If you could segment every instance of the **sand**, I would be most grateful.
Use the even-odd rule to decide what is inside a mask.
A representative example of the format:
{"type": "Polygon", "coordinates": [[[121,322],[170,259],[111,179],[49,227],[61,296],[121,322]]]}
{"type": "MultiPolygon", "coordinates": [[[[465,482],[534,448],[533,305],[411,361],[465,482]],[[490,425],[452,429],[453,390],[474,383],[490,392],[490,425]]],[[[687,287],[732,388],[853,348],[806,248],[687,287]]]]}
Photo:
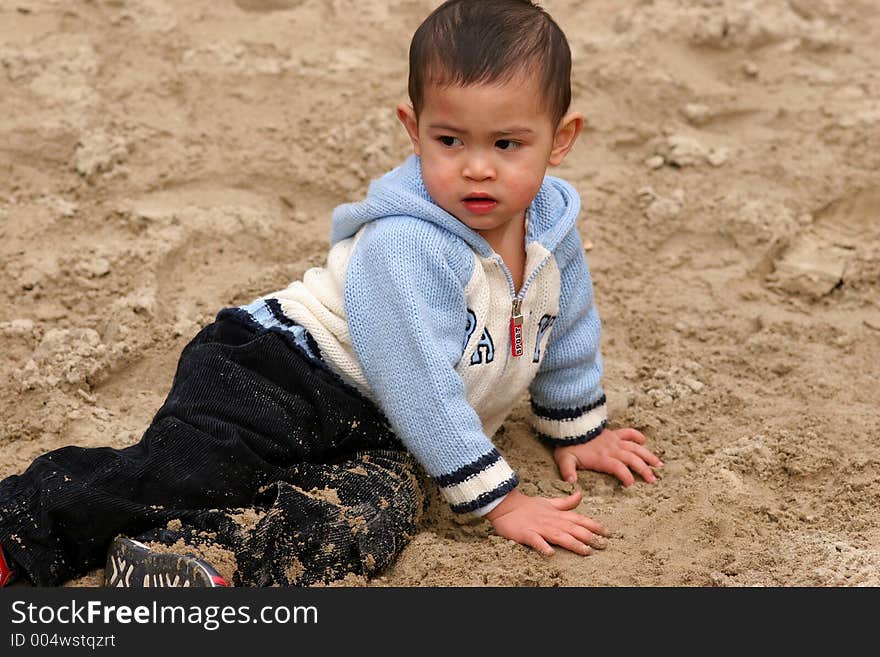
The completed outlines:
{"type": "MultiPolygon", "coordinates": [[[[558,173],[582,192],[581,232],[594,246],[588,253],[604,328],[605,383],[614,426],[636,426],[666,463],[660,482],[624,488],[607,474],[582,473],[576,485],[559,481],[548,449],[537,443],[526,423],[526,399],[495,438],[529,493],[556,496],[582,489],[581,511],[614,529],[608,548],[583,558],[561,550],[548,559],[494,535],[486,521],[457,519],[435,500],[419,533],[377,585],[651,586],[880,585],[880,305],[880,4],[871,0],[592,0],[547,0],[546,5],[569,36],[574,56],[574,106],[587,116],[585,134],[558,173]]],[[[137,440],[168,390],[180,349],[218,309],[278,289],[325,259],[332,207],[362,197],[370,180],[404,160],[409,146],[393,108],[405,95],[408,37],[435,3],[429,1],[281,0],[105,0],[87,3],[17,0],[0,7],[0,476],[21,472],[37,454],[68,444],[125,446],[137,440]]],[[[72,584],[100,582],[96,572],[72,584]]]]}

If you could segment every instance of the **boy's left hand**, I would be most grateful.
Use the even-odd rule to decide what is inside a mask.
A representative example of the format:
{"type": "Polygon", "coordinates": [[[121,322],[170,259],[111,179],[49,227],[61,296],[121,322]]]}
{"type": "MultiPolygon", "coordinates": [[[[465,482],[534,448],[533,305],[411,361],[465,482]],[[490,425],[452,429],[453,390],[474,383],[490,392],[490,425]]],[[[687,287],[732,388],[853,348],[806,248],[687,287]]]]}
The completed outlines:
{"type": "Polygon", "coordinates": [[[659,467],[664,465],[659,458],[642,445],[647,441],[644,435],[631,427],[616,430],[606,429],[597,437],[585,443],[555,448],[554,457],[563,480],[573,483],[577,478],[576,469],[588,469],[615,475],[626,487],[636,482],[632,470],[649,483],[654,483],[657,479],[650,466],[659,467]]]}

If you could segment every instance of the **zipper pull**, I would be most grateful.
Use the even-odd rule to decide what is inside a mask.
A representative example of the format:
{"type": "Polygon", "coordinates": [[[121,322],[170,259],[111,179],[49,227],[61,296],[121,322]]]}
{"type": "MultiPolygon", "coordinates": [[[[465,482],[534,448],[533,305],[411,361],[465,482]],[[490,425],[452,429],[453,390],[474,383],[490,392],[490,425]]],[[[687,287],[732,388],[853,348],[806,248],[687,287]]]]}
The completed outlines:
{"type": "Polygon", "coordinates": [[[515,297],[513,300],[512,311],[510,322],[511,352],[513,357],[520,357],[523,353],[523,341],[522,334],[523,318],[521,312],[521,299],[515,297]]]}

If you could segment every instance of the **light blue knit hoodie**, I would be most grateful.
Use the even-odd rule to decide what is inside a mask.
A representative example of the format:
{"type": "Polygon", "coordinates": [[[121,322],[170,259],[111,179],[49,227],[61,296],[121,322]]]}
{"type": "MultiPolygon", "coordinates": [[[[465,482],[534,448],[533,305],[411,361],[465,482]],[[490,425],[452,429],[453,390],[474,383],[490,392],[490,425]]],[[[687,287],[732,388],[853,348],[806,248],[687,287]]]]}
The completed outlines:
{"type": "Polygon", "coordinates": [[[520,291],[515,291],[510,272],[485,239],[434,203],[423,184],[419,157],[415,156],[371,184],[366,200],[340,206],[334,211],[330,253],[325,267],[311,269],[298,281],[245,307],[252,317],[263,325],[290,331],[308,351],[305,329],[320,349],[317,358],[379,405],[399,437],[432,476],[455,512],[488,513],[518,482],[517,476],[491,442],[491,437],[527,391],[531,394],[532,423],[539,435],[556,446],[584,442],[598,435],[606,423],[605,398],[601,388],[600,323],[593,301],[592,285],[576,222],[581,203],[575,190],[565,181],[548,175],[529,209],[526,242],[526,275],[520,291]]]}

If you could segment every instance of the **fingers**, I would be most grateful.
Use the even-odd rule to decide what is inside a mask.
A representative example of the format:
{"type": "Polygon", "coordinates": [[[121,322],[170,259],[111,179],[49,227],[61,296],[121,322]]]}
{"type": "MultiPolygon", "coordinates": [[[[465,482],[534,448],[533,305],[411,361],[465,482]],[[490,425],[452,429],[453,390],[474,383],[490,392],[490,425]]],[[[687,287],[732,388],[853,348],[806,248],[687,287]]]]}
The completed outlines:
{"type": "Polygon", "coordinates": [[[602,536],[596,534],[580,525],[574,524],[569,527],[568,532],[581,542],[595,549],[604,549],[607,545],[607,540],[602,536]]]}
{"type": "Polygon", "coordinates": [[[632,470],[639,474],[647,483],[656,483],[656,476],[648,465],[637,455],[631,452],[622,452],[619,457],[621,461],[632,470]]]}
{"type": "Polygon", "coordinates": [[[556,530],[548,537],[553,543],[580,555],[586,556],[592,553],[592,548],[570,533],[563,530],[556,530]]]}
{"type": "Polygon", "coordinates": [[[545,556],[550,556],[554,553],[554,549],[550,545],[541,535],[534,531],[532,531],[527,533],[520,542],[521,542],[531,547],[540,553],[545,556]]]}
{"type": "Polygon", "coordinates": [[[605,546],[604,536],[608,534],[607,530],[599,523],[577,512],[569,510],[581,502],[581,493],[577,492],[564,498],[530,498],[524,496],[517,507],[508,513],[493,520],[493,527],[498,534],[527,546],[546,556],[552,555],[555,551],[551,544],[559,546],[576,554],[585,556],[592,553],[593,547],[601,548],[605,546]]]}
{"type": "Polygon", "coordinates": [[[577,492],[564,498],[548,498],[548,501],[555,507],[566,512],[561,517],[565,520],[573,524],[584,528],[593,534],[606,537],[611,535],[610,531],[604,527],[601,523],[580,513],[568,510],[575,507],[580,503],[582,496],[582,492],[577,492]]]}
{"type": "Polygon", "coordinates": [[[640,445],[645,443],[647,439],[643,434],[635,429],[629,428],[625,428],[616,430],[617,435],[623,440],[640,444],[640,445]]]}
{"type": "Polygon", "coordinates": [[[603,470],[613,475],[619,479],[626,488],[636,482],[635,479],[630,470],[624,462],[616,458],[609,458],[604,469],[603,470]]]}
{"type": "Polygon", "coordinates": [[[560,510],[569,510],[575,508],[580,503],[582,496],[582,492],[578,491],[563,498],[548,498],[551,505],[560,510]]]}
{"type": "Polygon", "coordinates": [[[564,454],[557,462],[560,473],[560,477],[565,481],[574,483],[577,479],[577,458],[572,454],[564,454]]]}
{"type": "Polygon", "coordinates": [[[661,467],[663,464],[660,459],[646,448],[637,443],[626,441],[621,441],[621,448],[629,451],[635,454],[648,464],[657,467],[661,467]]]}
{"type": "Polygon", "coordinates": [[[588,517],[578,513],[571,518],[571,521],[585,528],[594,534],[601,536],[607,537],[611,536],[611,532],[600,523],[588,517]]]}

